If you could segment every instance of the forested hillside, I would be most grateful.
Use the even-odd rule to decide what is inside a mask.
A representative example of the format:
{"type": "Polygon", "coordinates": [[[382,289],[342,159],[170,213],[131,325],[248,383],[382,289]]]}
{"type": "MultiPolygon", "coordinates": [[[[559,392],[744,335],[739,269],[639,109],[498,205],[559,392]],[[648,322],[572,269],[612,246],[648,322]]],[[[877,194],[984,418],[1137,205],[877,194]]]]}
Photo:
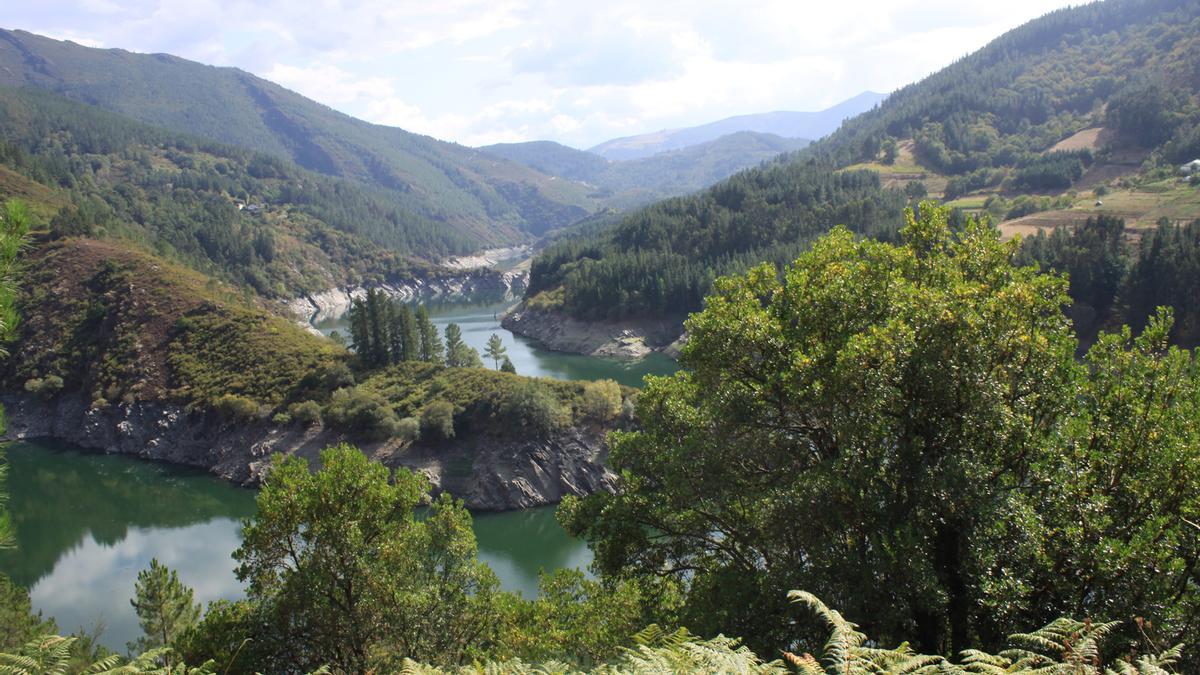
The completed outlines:
{"type": "Polygon", "coordinates": [[[609,231],[550,246],[534,264],[531,293],[557,290],[544,298],[546,305],[562,304],[574,317],[615,316],[659,311],[666,306],[695,311],[713,276],[758,260],[775,260],[770,247],[802,247],[807,239],[837,224],[846,224],[863,233],[886,234],[895,228],[895,204],[924,197],[959,198],[950,205],[989,212],[997,221],[1055,208],[1045,225],[1081,223],[1089,216],[1112,214],[1153,226],[1162,215],[1177,224],[1200,217],[1200,198],[1194,186],[1176,178],[1176,164],[1200,154],[1200,108],[1195,97],[1200,84],[1200,3],[1190,0],[1111,0],[1051,13],[1010,32],[938,73],[896,92],[876,108],[850,120],[828,138],[761,169],[751,169],[692,197],[656,204],[624,218],[609,231]],[[787,191],[810,212],[798,222],[780,223],[778,183],[786,177],[787,191]],[[871,190],[838,190],[825,175],[833,171],[848,175],[871,190]],[[633,273],[637,270],[660,269],[659,275],[633,273]]]}
{"type": "Polygon", "coordinates": [[[511,242],[570,222],[595,209],[585,187],[549,177],[518,164],[488,156],[466,147],[354,119],[244,71],[207,66],[164,54],[138,54],[120,50],[92,49],[19,31],[0,31],[0,85],[39,88],[156,126],[288,159],[308,169],[329,175],[353,178],[404,195],[397,203],[426,219],[447,223],[479,245],[511,242]]]}
{"type": "Polygon", "coordinates": [[[658,153],[648,157],[621,161],[610,161],[591,152],[580,151],[548,141],[503,144],[481,147],[483,151],[529,166],[541,172],[589,184],[597,189],[593,194],[611,205],[625,207],[692,192],[713,184],[745,168],[757,165],[784,153],[805,147],[810,141],[747,131],[734,133],[672,151],[658,153]]]}
{"type": "Polygon", "coordinates": [[[291,297],[303,292],[392,275],[423,273],[434,259],[471,250],[478,240],[414,212],[399,193],[306,171],[286,160],[140,124],[123,117],[39,91],[0,87],[0,194],[27,199],[56,236],[78,235],[132,239],[159,253],[268,297],[291,297]]]}

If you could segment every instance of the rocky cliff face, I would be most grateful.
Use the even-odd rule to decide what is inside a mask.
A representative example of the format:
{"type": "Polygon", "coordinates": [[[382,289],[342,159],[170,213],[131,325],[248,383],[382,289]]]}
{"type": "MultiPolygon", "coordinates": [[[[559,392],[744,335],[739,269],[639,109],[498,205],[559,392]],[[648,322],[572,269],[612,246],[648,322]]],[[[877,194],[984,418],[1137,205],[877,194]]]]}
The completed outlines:
{"type": "Polygon", "coordinates": [[[539,341],[546,349],[595,356],[630,358],[641,358],[653,352],[661,352],[673,358],[677,357],[682,343],[682,317],[671,317],[618,321],[581,321],[555,311],[531,308],[523,303],[503,317],[501,325],[514,333],[539,341]]]}
{"type": "Polygon", "coordinates": [[[212,412],[189,411],[165,402],[138,402],[91,409],[87,396],[76,393],[45,400],[25,393],[1,396],[9,420],[5,440],[46,437],[89,449],[203,468],[234,483],[251,486],[259,483],[274,454],[298,455],[315,462],[321,449],[342,441],[356,443],[370,457],[390,467],[404,467],[426,474],[435,492],[448,491],[463,499],[468,508],[479,510],[509,510],[558,503],[565,495],[582,495],[614,488],[615,476],[603,465],[607,455],[603,428],[571,428],[549,439],[523,439],[475,437],[458,442],[404,446],[395,441],[363,444],[332,430],[295,424],[281,427],[262,421],[229,421],[212,412]]]}
{"type": "MultiPolygon", "coordinates": [[[[473,295],[515,298],[524,290],[528,277],[528,269],[516,269],[501,271],[488,268],[478,268],[451,275],[427,279],[414,278],[403,281],[388,282],[373,286],[392,297],[405,301],[472,296],[473,295]]],[[[352,286],[341,288],[336,288],[295,298],[285,303],[289,311],[307,325],[324,319],[341,317],[349,308],[352,301],[366,294],[368,286],[352,286]]]]}

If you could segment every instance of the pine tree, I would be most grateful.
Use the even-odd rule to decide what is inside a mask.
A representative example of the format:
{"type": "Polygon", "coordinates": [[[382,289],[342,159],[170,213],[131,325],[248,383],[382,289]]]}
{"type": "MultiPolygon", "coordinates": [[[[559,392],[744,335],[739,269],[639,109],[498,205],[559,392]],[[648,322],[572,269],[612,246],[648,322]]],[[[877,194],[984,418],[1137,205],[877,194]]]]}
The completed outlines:
{"type": "Polygon", "coordinates": [[[516,369],[514,365],[508,356],[505,356],[500,366],[500,370],[503,372],[515,374],[516,373],[516,369]]]}
{"type": "Polygon", "coordinates": [[[140,625],[144,633],[143,637],[128,645],[131,652],[140,652],[161,647],[168,647],[188,628],[197,623],[200,617],[201,606],[194,602],[192,589],[182,584],[174,571],[152,559],[150,567],[139,573],[135,588],[135,598],[130,601],[138,616],[140,625]]]}
{"type": "Polygon", "coordinates": [[[446,362],[449,367],[483,367],[478,351],[463,342],[461,330],[457,324],[450,323],[445,329],[446,345],[446,362]]]}
{"type": "Polygon", "coordinates": [[[410,308],[405,304],[397,304],[395,310],[398,315],[397,325],[401,333],[401,352],[394,360],[401,361],[415,361],[420,360],[420,348],[421,342],[416,322],[410,308]]]}
{"type": "Polygon", "coordinates": [[[370,289],[367,294],[366,301],[366,312],[369,325],[371,347],[365,361],[371,367],[379,367],[388,364],[388,327],[386,321],[385,311],[383,304],[387,301],[382,292],[375,289],[370,289]]]}
{"type": "Polygon", "coordinates": [[[422,304],[416,311],[417,327],[421,341],[420,356],[421,360],[432,363],[442,363],[444,356],[444,347],[437,329],[430,317],[426,308],[422,304]]]}
{"type": "Polygon", "coordinates": [[[506,350],[502,343],[502,339],[497,334],[492,333],[488,341],[486,347],[486,355],[493,360],[496,368],[500,369],[500,359],[505,358],[506,350]]]}

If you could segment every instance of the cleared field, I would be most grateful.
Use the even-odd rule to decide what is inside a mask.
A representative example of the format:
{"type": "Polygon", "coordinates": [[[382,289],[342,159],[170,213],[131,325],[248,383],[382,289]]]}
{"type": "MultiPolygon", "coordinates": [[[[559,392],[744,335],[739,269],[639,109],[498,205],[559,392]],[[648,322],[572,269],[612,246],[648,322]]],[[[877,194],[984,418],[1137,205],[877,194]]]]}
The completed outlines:
{"type": "Polygon", "coordinates": [[[1128,228],[1135,230],[1154,227],[1160,218],[1166,218],[1173,222],[1185,222],[1200,218],[1200,188],[1192,187],[1177,179],[1170,179],[1135,189],[1115,191],[1101,198],[1102,206],[1096,206],[1094,196],[1081,197],[1070,209],[1047,211],[1004,222],[998,226],[1006,239],[1016,235],[1028,236],[1037,232],[1063,226],[1073,226],[1091,217],[1103,214],[1123,218],[1128,228]]]}

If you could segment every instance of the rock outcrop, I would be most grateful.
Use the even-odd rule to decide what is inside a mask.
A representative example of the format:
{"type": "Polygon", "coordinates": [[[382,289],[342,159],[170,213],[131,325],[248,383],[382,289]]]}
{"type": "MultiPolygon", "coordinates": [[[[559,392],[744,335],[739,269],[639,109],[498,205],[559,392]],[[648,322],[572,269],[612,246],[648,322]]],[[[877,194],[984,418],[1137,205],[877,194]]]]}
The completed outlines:
{"type": "Polygon", "coordinates": [[[377,443],[358,443],[341,433],[318,426],[306,428],[298,424],[279,427],[264,420],[230,421],[213,412],[190,411],[169,403],[139,402],[92,408],[88,397],[78,393],[62,395],[50,400],[24,393],[1,396],[8,419],[5,440],[47,438],[88,449],[203,468],[238,485],[258,485],[274,454],[298,455],[315,462],[322,448],[344,441],[356,444],[370,457],[390,467],[405,467],[426,474],[435,492],[446,490],[463,499],[467,507],[478,510],[512,510],[556,503],[567,495],[583,495],[614,488],[615,476],[603,465],[607,455],[604,428],[570,428],[548,439],[522,439],[476,436],[460,441],[432,444],[403,445],[394,440],[377,443]]]}
{"type": "Polygon", "coordinates": [[[529,307],[525,302],[503,316],[501,325],[512,332],[538,341],[545,348],[556,351],[595,356],[637,359],[654,352],[661,352],[673,358],[678,355],[679,341],[683,332],[681,316],[617,321],[582,321],[555,311],[529,307]]]}
{"type": "Polygon", "coordinates": [[[340,317],[348,310],[352,301],[366,294],[368,288],[377,288],[392,297],[405,301],[473,296],[514,298],[525,289],[528,277],[528,269],[500,271],[488,268],[477,268],[457,274],[428,278],[414,278],[402,281],[388,282],[372,286],[359,285],[332,289],[295,298],[285,303],[290,312],[308,326],[323,319],[340,317]]]}

